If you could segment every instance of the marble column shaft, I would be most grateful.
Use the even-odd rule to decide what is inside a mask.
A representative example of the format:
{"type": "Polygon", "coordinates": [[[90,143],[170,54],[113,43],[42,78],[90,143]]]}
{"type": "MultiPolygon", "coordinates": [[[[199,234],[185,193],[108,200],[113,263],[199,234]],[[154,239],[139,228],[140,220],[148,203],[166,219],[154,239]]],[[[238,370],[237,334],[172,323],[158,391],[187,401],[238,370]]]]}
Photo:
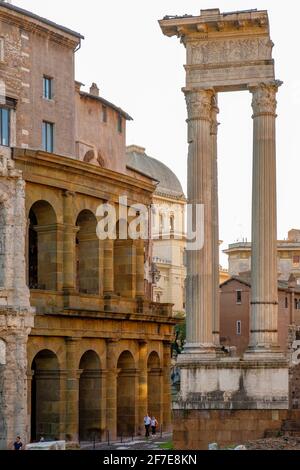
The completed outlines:
{"type": "Polygon", "coordinates": [[[212,257],[213,261],[213,286],[214,286],[212,294],[213,316],[213,341],[217,348],[220,344],[220,291],[219,287],[220,283],[219,274],[220,267],[219,256],[219,214],[218,191],[218,123],[217,118],[219,111],[216,94],[212,98],[212,111],[211,115],[212,119],[211,124],[212,154],[212,177],[213,179],[212,184],[213,188],[212,203],[212,213],[213,235],[212,257]]]}
{"type": "Polygon", "coordinates": [[[252,211],[252,282],[251,305],[250,336],[249,350],[260,352],[276,350],[278,342],[278,296],[277,273],[277,219],[276,196],[276,131],[275,127],[276,115],[276,94],[281,83],[277,81],[268,84],[264,83],[250,89],[253,95],[252,107],[254,112],[253,117],[254,125],[253,148],[253,188],[252,211]]]}
{"type": "MultiPolygon", "coordinates": [[[[213,298],[216,293],[216,286],[214,272],[213,248],[215,236],[213,222],[213,176],[211,127],[212,113],[212,98],[214,94],[214,90],[186,90],[186,97],[188,112],[188,135],[189,145],[188,168],[188,203],[193,205],[193,215],[194,221],[193,230],[195,230],[195,222],[196,206],[199,204],[204,206],[204,221],[198,221],[198,225],[204,223],[204,246],[200,249],[187,251],[187,344],[184,351],[194,353],[205,353],[214,351],[213,338],[213,298]]],[[[196,231],[199,232],[199,226],[196,231]]]]}

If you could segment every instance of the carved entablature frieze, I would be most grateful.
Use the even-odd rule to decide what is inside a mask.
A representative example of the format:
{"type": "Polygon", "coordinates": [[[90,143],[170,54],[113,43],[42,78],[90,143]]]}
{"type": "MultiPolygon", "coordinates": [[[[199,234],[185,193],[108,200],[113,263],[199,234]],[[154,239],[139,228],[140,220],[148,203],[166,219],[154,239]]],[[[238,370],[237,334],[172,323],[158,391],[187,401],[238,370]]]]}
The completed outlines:
{"type": "Polygon", "coordinates": [[[274,44],[269,37],[261,37],[251,38],[247,38],[229,39],[196,41],[187,42],[187,65],[223,64],[227,63],[272,60],[272,49],[274,44]]]}

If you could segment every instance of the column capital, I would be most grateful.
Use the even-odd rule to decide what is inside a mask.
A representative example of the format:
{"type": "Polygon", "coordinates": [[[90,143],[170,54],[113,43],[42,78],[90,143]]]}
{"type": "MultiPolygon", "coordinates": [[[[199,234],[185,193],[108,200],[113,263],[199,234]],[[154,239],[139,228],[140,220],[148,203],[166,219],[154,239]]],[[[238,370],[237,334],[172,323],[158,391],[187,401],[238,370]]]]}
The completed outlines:
{"type": "Polygon", "coordinates": [[[212,101],[213,96],[215,95],[215,91],[212,89],[190,89],[184,88],[183,91],[185,95],[188,113],[188,120],[202,120],[211,121],[212,101]]]}
{"type": "Polygon", "coordinates": [[[74,198],[76,195],[76,193],[68,190],[64,190],[66,191],[63,191],[63,196],[67,198],[74,198]]]}
{"type": "Polygon", "coordinates": [[[275,81],[258,83],[257,85],[250,86],[249,89],[253,96],[252,103],[253,112],[254,112],[253,118],[262,115],[268,114],[275,115],[276,113],[276,105],[277,107],[276,95],[278,88],[284,83],[278,80],[273,80],[275,81]]]}

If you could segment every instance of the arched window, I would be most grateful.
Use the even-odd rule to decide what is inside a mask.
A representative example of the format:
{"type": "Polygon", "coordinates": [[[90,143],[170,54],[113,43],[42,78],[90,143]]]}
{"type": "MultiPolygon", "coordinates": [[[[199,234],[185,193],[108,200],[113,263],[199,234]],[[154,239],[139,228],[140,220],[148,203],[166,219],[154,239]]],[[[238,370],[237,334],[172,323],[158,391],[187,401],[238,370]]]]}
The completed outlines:
{"type": "Polygon", "coordinates": [[[52,206],[47,201],[37,201],[31,208],[29,214],[28,252],[28,282],[30,289],[51,290],[56,290],[57,284],[57,230],[56,215],[52,206]]]}

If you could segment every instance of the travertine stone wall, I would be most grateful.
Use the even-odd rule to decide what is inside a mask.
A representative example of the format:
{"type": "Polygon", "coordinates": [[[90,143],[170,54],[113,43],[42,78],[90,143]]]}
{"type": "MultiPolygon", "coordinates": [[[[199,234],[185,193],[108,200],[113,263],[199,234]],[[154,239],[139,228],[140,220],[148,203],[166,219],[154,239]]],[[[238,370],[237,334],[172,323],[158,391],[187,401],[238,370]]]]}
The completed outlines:
{"type": "Polygon", "coordinates": [[[0,448],[6,449],[17,433],[27,437],[28,428],[27,423],[27,390],[26,386],[27,354],[26,348],[29,333],[33,325],[33,310],[30,306],[29,293],[25,280],[25,235],[26,231],[25,212],[25,183],[20,172],[14,169],[14,165],[10,157],[10,150],[0,147],[0,220],[1,224],[0,237],[0,332],[1,350],[0,373],[0,448]]]}

